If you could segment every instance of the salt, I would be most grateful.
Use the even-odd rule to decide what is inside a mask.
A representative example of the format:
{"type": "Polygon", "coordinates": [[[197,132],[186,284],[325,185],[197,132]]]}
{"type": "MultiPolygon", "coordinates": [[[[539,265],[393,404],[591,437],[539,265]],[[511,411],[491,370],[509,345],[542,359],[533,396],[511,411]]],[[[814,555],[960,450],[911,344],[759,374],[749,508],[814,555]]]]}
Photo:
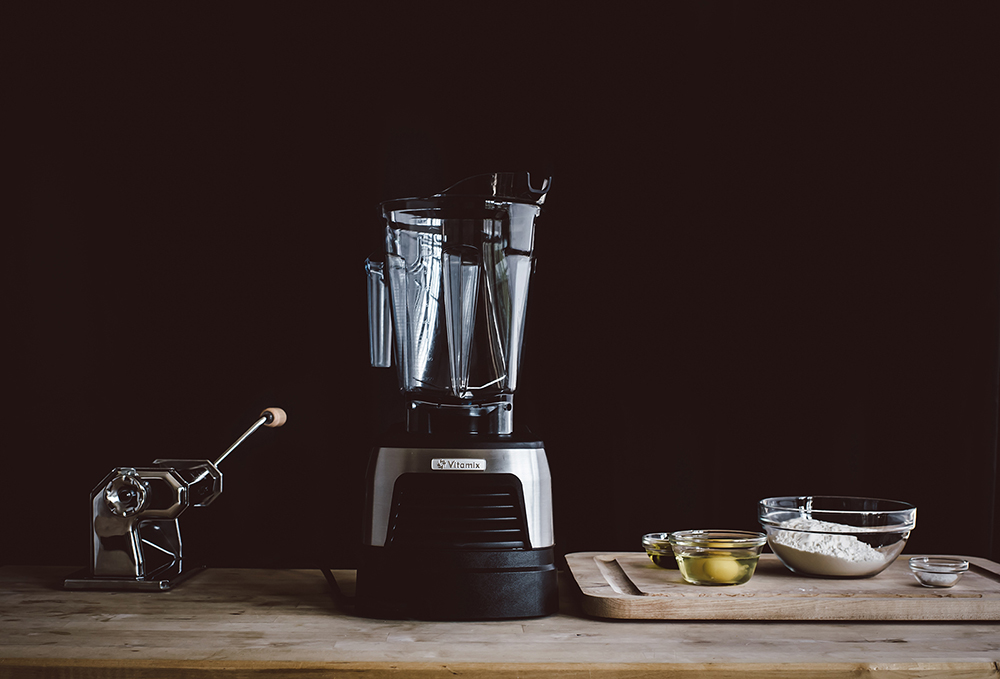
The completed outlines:
{"type": "Polygon", "coordinates": [[[912,557],[909,562],[911,570],[920,584],[926,587],[940,587],[945,588],[954,586],[968,569],[969,564],[966,560],[946,557],[912,557]]]}
{"type": "Polygon", "coordinates": [[[950,587],[957,583],[960,573],[943,573],[923,571],[919,571],[914,573],[921,584],[928,587],[950,587]]]}

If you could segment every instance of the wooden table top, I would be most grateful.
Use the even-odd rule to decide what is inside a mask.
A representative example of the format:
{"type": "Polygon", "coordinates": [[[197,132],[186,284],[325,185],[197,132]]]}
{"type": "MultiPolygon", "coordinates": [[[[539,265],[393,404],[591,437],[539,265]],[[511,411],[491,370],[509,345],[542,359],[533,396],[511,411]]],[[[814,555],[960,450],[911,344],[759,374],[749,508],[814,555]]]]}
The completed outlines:
{"type": "MultiPolygon", "coordinates": [[[[1000,677],[1000,622],[835,623],[829,622],[701,622],[602,620],[585,617],[580,608],[580,594],[571,578],[562,573],[560,613],[543,618],[492,622],[431,622],[370,620],[353,616],[343,596],[336,596],[319,570],[209,569],[167,592],[66,591],[61,584],[72,568],[9,566],[0,569],[0,678],[15,677],[255,677],[259,676],[490,677],[843,677],[869,674],[902,677],[1000,677]]],[[[333,571],[348,596],[353,590],[354,571],[333,571]]]]}

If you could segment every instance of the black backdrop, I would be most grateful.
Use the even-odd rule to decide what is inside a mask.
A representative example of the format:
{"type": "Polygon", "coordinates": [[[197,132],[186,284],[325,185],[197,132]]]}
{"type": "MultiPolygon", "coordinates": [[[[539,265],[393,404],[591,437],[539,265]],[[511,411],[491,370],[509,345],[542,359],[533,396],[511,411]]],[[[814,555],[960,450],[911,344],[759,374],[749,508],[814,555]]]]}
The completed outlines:
{"type": "Polygon", "coordinates": [[[393,372],[368,368],[363,259],[381,245],[379,200],[434,191],[472,174],[521,168],[555,175],[539,229],[516,418],[544,438],[553,474],[557,544],[560,551],[637,550],[644,532],[701,527],[754,528],[756,500],[779,493],[872,495],[912,501],[920,510],[909,549],[999,557],[996,448],[1000,247],[1000,151],[996,4],[704,3],[575,8],[572,12],[436,10],[371,3],[363,11],[340,3],[84,5],[7,10],[11,124],[5,125],[11,177],[3,250],[5,350],[5,563],[85,564],[89,491],[112,468],[167,457],[215,458],[269,405],[287,409],[288,425],[256,433],[223,464],[226,492],[211,506],[180,517],[187,555],[214,566],[353,566],[358,548],[364,465],[371,440],[398,414],[393,372]]]}

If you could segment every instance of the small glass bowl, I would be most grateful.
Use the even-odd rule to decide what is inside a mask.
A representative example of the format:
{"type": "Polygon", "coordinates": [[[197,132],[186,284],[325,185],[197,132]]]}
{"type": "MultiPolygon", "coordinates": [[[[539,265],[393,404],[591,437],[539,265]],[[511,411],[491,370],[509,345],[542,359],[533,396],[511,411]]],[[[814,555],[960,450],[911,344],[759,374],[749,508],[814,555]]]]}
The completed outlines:
{"type": "Polygon", "coordinates": [[[671,533],[668,537],[681,574],[685,581],[692,584],[713,586],[742,584],[750,580],[755,570],[761,551],[767,540],[765,533],[730,530],[689,530],[671,533]]]}
{"type": "Polygon", "coordinates": [[[651,533],[643,536],[642,541],[643,546],[647,554],[653,563],[658,566],[664,568],[677,569],[677,564],[672,547],[669,542],[669,533],[651,533]]]}
{"type": "Polygon", "coordinates": [[[969,568],[969,562],[963,559],[940,557],[913,557],[908,560],[910,568],[919,583],[925,587],[938,588],[946,588],[954,586],[969,568]]]}

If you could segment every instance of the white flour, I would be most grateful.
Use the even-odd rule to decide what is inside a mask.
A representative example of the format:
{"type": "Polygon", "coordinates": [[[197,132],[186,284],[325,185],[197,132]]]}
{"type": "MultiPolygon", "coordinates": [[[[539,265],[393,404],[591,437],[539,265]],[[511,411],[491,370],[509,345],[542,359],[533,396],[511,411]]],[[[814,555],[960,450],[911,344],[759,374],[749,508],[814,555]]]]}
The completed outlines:
{"type": "Polygon", "coordinates": [[[779,527],[793,530],[773,532],[769,537],[769,543],[773,551],[788,565],[795,570],[820,575],[847,577],[864,575],[880,570],[887,560],[896,554],[884,554],[852,535],[842,533],[859,530],[851,526],[803,518],[796,518],[781,523],[779,527]],[[798,532],[802,530],[831,531],[825,534],[798,532]]]}

